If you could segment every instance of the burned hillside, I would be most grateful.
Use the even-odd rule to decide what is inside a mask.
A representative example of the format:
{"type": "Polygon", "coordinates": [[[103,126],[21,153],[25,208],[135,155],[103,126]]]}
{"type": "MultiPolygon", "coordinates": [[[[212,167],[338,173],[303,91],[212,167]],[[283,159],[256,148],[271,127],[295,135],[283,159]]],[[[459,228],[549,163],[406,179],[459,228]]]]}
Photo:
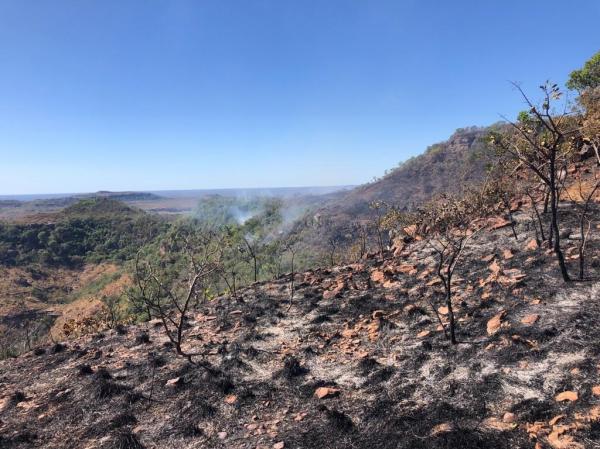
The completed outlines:
{"type": "MultiPolygon", "coordinates": [[[[373,254],[358,263],[296,274],[295,295],[290,305],[290,274],[240,290],[237,300],[227,295],[201,305],[185,325],[185,347],[198,354],[192,363],[176,355],[157,320],[138,326],[124,326],[34,350],[13,360],[0,361],[0,440],[5,448],[169,448],[323,448],[600,448],[600,327],[598,323],[600,288],[595,280],[563,284],[552,253],[533,240],[530,212],[525,206],[514,212],[516,240],[507,219],[495,216],[474,239],[454,281],[459,345],[450,345],[443,332],[447,317],[432,252],[422,241],[398,247],[383,260],[373,254]]],[[[597,278],[600,265],[597,252],[600,241],[592,234],[590,241],[589,279],[597,278]]],[[[575,231],[564,233],[568,267],[577,266],[575,231]]],[[[562,217],[567,230],[576,229],[576,214],[565,204],[562,217]]]]}

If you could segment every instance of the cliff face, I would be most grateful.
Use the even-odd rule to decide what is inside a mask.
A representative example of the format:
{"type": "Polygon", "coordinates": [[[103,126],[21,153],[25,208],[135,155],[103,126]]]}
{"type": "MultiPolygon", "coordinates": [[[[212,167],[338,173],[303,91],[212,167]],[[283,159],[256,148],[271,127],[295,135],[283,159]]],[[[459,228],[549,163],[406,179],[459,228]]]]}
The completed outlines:
{"type": "MultiPolygon", "coordinates": [[[[33,351],[18,358],[0,362],[0,447],[5,448],[381,448],[592,448],[600,435],[600,329],[596,320],[600,310],[600,287],[592,281],[575,283],[567,289],[559,278],[552,254],[531,244],[529,211],[516,212],[518,242],[500,219],[474,239],[455,278],[455,304],[461,345],[448,345],[441,327],[447,320],[431,252],[419,241],[384,262],[370,258],[360,263],[297,274],[294,300],[289,308],[289,276],[243,289],[240,301],[225,296],[200,306],[189,318],[185,348],[199,354],[194,365],[175,355],[158,322],[109,330],[33,351]]],[[[573,269],[577,242],[566,238],[564,245],[573,269]]],[[[590,276],[598,277],[598,256],[590,262],[590,276]]],[[[590,242],[590,253],[596,254],[600,243],[595,235],[590,242]]],[[[566,208],[562,219],[575,227],[575,219],[566,208]]]]}

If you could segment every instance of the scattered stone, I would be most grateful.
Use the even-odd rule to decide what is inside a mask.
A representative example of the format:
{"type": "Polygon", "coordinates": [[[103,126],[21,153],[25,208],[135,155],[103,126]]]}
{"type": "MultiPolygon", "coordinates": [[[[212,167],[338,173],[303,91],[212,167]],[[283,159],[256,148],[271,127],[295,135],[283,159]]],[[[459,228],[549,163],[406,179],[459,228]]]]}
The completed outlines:
{"type": "Polygon", "coordinates": [[[431,332],[428,330],[424,330],[420,332],[417,335],[418,338],[424,338],[430,335],[431,332]]]}
{"type": "Polygon", "coordinates": [[[537,314],[530,314],[521,319],[521,323],[528,325],[531,325],[538,321],[539,317],[539,315],[537,314]]]}
{"type": "Polygon", "coordinates": [[[548,442],[553,448],[558,449],[585,449],[585,446],[575,441],[573,437],[565,434],[569,429],[570,431],[570,426],[554,426],[552,431],[547,438],[548,442]]]}
{"type": "Polygon", "coordinates": [[[343,291],[347,288],[346,283],[343,281],[339,281],[336,286],[333,289],[325,291],[323,294],[323,298],[326,300],[337,298],[341,296],[343,291]]]}
{"type": "Polygon", "coordinates": [[[236,403],[238,398],[237,397],[237,396],[232,394],[227,396],[226,396],[224,400],[226,404],[234,404],[236,403]]]}
{"type": "Polygon", "coordinates": [[[533,239],[529,241],[526,246],[526,249],[531,250],[536,250],[540,247],[535,239],[533,239]]]}
{"type": "Polygon", "coordinates": [[[595,396],[600,396],[600,385],[597,385],[592,387],[592,394],[595,396]]]}
{"type": "Polygon", "coordinates": [[[502,324],[503,319],[507,313],[505,312],[507,311],[503,310],[488,321],[487,326],[487,333],[488,335],[492,335],[497,332],[500,328],[502,324]]]}
{"type": "Polygon", "coordinates": [[[557,402],[568,401],[572,402],[578,400],[578,393],[573,391],[565,391],[556,395],[555,399],[557,402]]]}
{"type": "Polygon", "coordinates": [[[384,272],[381,270],[375,270],[377,271],[373,271],[371,275],[371,280],[374,282],[382,282],[384,281],[386,277],[384,272]]]}
{"type": "Polygon", "coordinates": [[[514,257],[514,253],[509,249],[507,249],[503,251],[503,258],[506,260],[512,259],[514,257]]]}
{"type": "Polygon", "coordinates": [[[508,412],[504,414],[502,419],[504,423],[514,423],[516,420],[516,416],[514,413],[508,412]]]}
{"type": "Polygon", "coordinates": [[[167,380],[167,381],[165,385],[168,387],[174,388],[183,384],[183,380],[181,377],[178,377],[167,380]]]}
{"type": "Polygon", "coordinates": [[[566,415],[561,415],[563,414],[556,416],[549,421],[549,425],[552,426],[553,426],[560,420],[566,417],[564,416],[566,415]]]}
{"type": "Polygon", "coordinates": [[[444,422],[435,426],[431,429],[430,436],[435,436],[442,433],[446,433],[451,431],[454,429],[454,425],[452,423],[448,422],[444,422]]]}
{"type": "Polygon", "coordinates": [[[281,441],[274,444],[272,445],[273,449],[284,449],[285,447],[285,443],[282,441],[281,441]]]}
{"type": "Polygon", "coordinates": [[[226,439],[228,435],[227,432],[221,431],[220,433],[219,431],[217,435],[220,440],[222,440],[226,439]]]}
{"type": "Polygon", "coordinates": [[[409,275],[413,275],[417,273],[417,271],[416,266],[408,264],[403,264],[396,267],[396,272],[405,274],[409,275]]]}
{"type": "Polygon", "coordinates": [[[315,390],[315,396],[320,399],[324,399],[331,398],[338,396],[340,394],[340,390],[335,388],[329,387],[320,387],[315,390]]]}
{"type": "Polygon", "coordinates": [[[434,278],[425,284],[430,287],[433,286],[440,284],[441,284],[442,281],[438,278],[434,278]]]}
{"type": "Polygon", "coordinates": [[[498,274],[500,272],[501,268],[499,264],[498,264],[496,260],[494,260],[488,267],[490,271],[494,274],[498,274]]]}
{"type": "Polygon", "coordinates": [[[409,304],[405,306],[403,310],[405,314],[409,314],[416,310],[417,307],[413,304],[409,304]]]}
{"type": "Polygon", "coordinates": [[[495,254],[489,254],[491,255],[483,256],[481,260],[486,263],[488,263],[492,261],[495,257],[495,254]]]}
{"type": "Polygon", "coordinates": [[[511,221],[502,217],[496,217],[489,220],[490,222],[489,226],[491,230],[495,230],[503,228],[508,226],[511,225],[511,221]]]}
{"type": "Polygon", "coordinates": [[[368,324],[367,328],[369,340],[373,342],[378,340],[379,336],[379,332],[381,327],[381,320],[373,320],[368,324]]]}

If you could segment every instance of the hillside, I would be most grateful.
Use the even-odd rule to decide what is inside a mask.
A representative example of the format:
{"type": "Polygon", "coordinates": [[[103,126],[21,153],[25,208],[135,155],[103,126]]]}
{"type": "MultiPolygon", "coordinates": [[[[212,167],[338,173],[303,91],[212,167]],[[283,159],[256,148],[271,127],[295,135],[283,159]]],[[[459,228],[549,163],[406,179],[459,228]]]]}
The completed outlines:
{"type": "MultiPolygon", "coordinates": [[[[560,279],[553,255],[531,243],[530,210],[516,211],[518,241],[502,218],[491,220],[488,230],[476,236],[455,279],[460,345],[448,345],[437,318],[446,321],[431,251],[421,241],[396,250],[396,256],[383,262],[370,258],[355,264],[305,272],[296,276],[297,290],[289,308],[289,275],[243,289],[237,301],[225,295],[203,304],[193,313],[186,329],[186,349],[200,353],[194,365],[175,355],[157,320],[141,326],[124,326],[38,349],[13,360],[0,361],[0,446],[7,449],[28,448],[319,448],[529,448],[580,449],[600,447],[600,370],[598,363],[600,332],[598,321],[600,291],[596,280],[574,283],[566,288],[560,279]]],[[[600,242],[594,233],[590,242],[590,277],[598,279],[600,242]]],[[[569,236],[564,243],[569,264],[574,268],[577,241],[569,236]]],[[[577,226],[571,210],[564,204],[563,218],[568,226],[577,226]]]]}
{"type": "Polygon", "coordinates": [[[62,337],[62,326],[70,319],[82,320],[105,312],[103,302],[104,297],[122,293],[131,279],[126,275],[124,264],[133,258],[139,248],[149,243],[166,229],[167,224],[159,217],[151,215],[110,198],[83,199],[59,212],[40,214],[24,223],[0,223],[0,356],[4,357],[23,350],[27,345],[46,338],[48,334],[62,337]],[[28,335],[29,343],[22,341],[24,334],[28,335]]]}
{"type": "Polygon", "coordinates": [[[424,153],[405,162],[380,179],[356,188],[344,195],[333,200],[319,211],[320,215],[333,217],[336,221],[347,221],[364,218],[369,215],[369,204],[374,201],[383,201],[390,204],[408,207],[425,201],[437,193],[455,191],[462,186],[461,182],[477,181],[483,177],[488,159],[485,144],[482,139],[491,128],[472,127],[459,129],[446,141],[430,146],[424,153]]]}

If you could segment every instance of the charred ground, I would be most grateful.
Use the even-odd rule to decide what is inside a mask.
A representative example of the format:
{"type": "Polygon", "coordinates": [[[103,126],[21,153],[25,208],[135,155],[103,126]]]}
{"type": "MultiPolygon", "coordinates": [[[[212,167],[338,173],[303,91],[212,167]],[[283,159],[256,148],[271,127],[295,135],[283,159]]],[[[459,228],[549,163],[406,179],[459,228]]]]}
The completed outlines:
{"type": "MultiPolygon", "coordinates": [[[[13,360],[0,361],[0,441],[5,448],[176,448],[324,448],[591,448],[600,446],[600,367],[599,287],[596,281],[574,282],[566,287],[559,278],[552,253],[531,243],[529,212],[516,212],[518,241],[502,218],[490,221],[490,231],[477,235],[456,281],[460,345],[448,345],[437,319],[445,320],[430,250],[418,243],[389,254],[384,262],[373,256],[355,264],[297,274],[295,296],[289,309],[289,275],[244,289],[238,300],[223,296],[201,306],[187,324],[187,346],[202,353],[194,365],[175,355],[157,322],[141,326],[126,326],[36,350],[13,360]]],[[[575,266],[575,240],[565,240],[570,265],[575,266]]],[[[590,276],[598,277],[598,255],[590,259],[590,276]]],[[[563,218],[575,227],[574,217],[565,208],[563,218]]],[[[590,241],[590,254],[597,254],[599,240],[590,241]]]]}

